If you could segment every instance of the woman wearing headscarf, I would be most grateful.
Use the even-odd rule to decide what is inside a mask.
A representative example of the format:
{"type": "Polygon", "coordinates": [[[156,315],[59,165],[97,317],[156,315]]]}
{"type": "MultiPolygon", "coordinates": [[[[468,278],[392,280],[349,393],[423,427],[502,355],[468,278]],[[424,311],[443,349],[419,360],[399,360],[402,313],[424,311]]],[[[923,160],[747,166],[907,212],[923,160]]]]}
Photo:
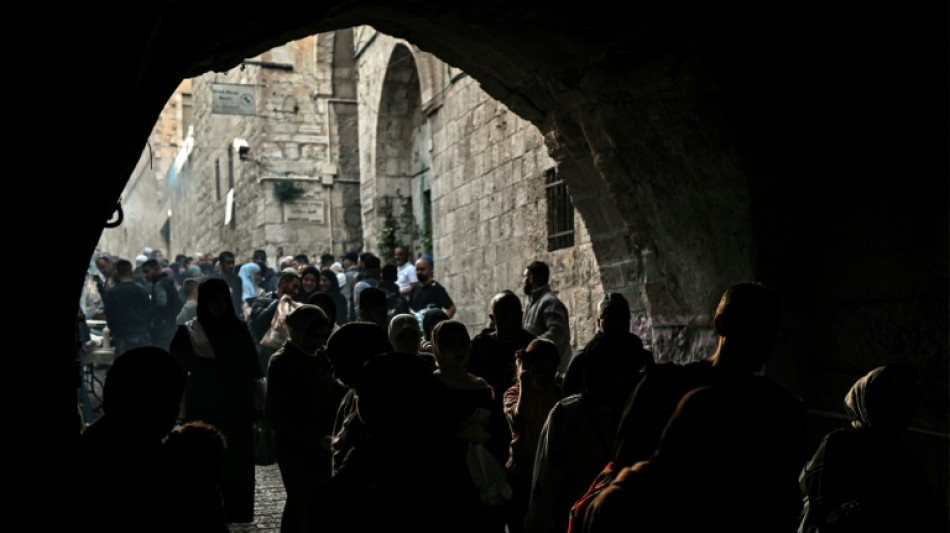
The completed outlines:
{"type": "Polygon", "coordinates": [[[437,371],[437,365],[433,354],[421,351],[422,334],[418,320],[415,315],[408,313],[395,315],[390,321],[388,333],[390,342],[394,351],[405,353],[415,354],[422,358],[431,372],[437,371]]]}
{"type": "Polygon", "coordinates": [[[346,322],[347,312],[347,302],[341,291],[337,275],[333,271],[325,269],[319,272],[318,287],[318,292],[326,293],[333,299],[336,310],[336,324],[341,325],[346,322]]]}
{"type": "Polygon", "coordinates": [[[850,427],[836,429],[827,434],[801,473],[800,483],[805,505],[799,532],[808,533],[831,531],[910,531],[925,532],[948,531],[946,518],[940,518],[936,500],[925,471],[914,452],[900,440],[916,411],[920,395],[914,370],[896,365],[886,365],[875,368],[855,382],[845,397],[844,406],[850,421],[850,427]]]}
{"type": "Polygon", "coordinates": [[[301,279],[301,285],[295,298],[296,301],[304,304],[308,303],[309,297],[318,291],[319,287],[319,281],[320,277],[319,270],[313,266],[308,266],[300,271],[301,279]]]}
{"type": "Polygon", "coordinates": [[[266,292],[260,287],[261,273],[260,267],[257,263],[249,262],[242,265],[239,270],[238,274],[242,281],[242,307],[244,314],[245,321],[250,313],[254,300],[266,292]]]}
{"type": "Polygon", "coordinates": [[[337,408],[346,388],[334,378],[332,368],[324,349],[332,327],[326,314],[316,305],[304,304],[292,311],[286,318],[289,334],[287,342],[271,356],[268,371],[268,382],[265,409],[266,420],[275,433],[278,465],[287,496],[281,520],[281,532],[306,532],[308,528],[308,504],[318,490],[328,482],[331,476],[330,440],[337,408]]]}
{"type": "Polygon", "coordinates": [[[201,420],[217,427],[225,434],[227,445],[220,480],[228,523],[253,522],[254,509],[255,475],[253,425],[263,407],[262,371],[258,362],[256,349],[247,326],[234,314],[228,284],[220,278],[207,278],[199,284],[196,318],[178,327],[169,350],[179,362],[187,376],[182,416],[183,421],[201,420]]]}

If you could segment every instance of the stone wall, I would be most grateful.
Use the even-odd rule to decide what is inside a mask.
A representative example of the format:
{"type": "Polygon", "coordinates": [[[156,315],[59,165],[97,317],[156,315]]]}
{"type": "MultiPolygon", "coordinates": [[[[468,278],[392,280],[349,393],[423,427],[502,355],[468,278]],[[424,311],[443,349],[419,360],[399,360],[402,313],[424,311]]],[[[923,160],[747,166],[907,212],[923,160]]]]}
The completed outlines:
{"type": "MultiPolygon", "coordinates": [[[[366,243],[371,251],[378,247],[379,213],[378,197],[369,200],[367,193],[392,192],[388,183],[404,167],[420,174],[412,177],[413,205],[421,203],[419,192],[430,191],[432,218],[432,249],[435,278],[446,287],[459,309],[456,316],[474,335],[488,323],[488,306],[492,295],[509,288],[523,295],[519,286],[525,265],[538,258],[551,266],[551,286],[569,308],[573,343],[576,349],[594,335],[596,306],[603,293],[601,276],[584,223],[575,215],[575,246],[551,252],[547,251],[547,213],[544,172],[556,166],[546,147],[540,131],[483,92],[476,81],[408,43],[377,33],[366,40],[366,30],[361,34],[369,44],[359,49],[360,145],[366,243]],[[422,101],[401,103],[410,110],[418,107],[419,117],[408,111],[397,115],[393,109],[405,94],[417,95],[422,101]],[[408,148],[393,155],[384,151],[401,144],[408,148]],[[417,82],[421,87],[407,87],[407,81],[417,82]]],[[[416,253],[423,251],[417,241],[416,253]]]]}
{"type": "Polygon", "coordinates": [[[186,121],[182,119],[188,112],[185,108],[190,105],[191,79],[182,81],[160,114],[150,135],[148,144],[143,146],[141,155],[122,195],[123,222],[118,227],[103,229],[97,250],[132,260],[147,246],[161,250],[166,257],[173,256],[169,249],[169,243],[162,235],[161,230],[168,218],[167,212],[169,204],[167,188],[175,186],[175,175],[167,173],[184,144],[186,121]]]}
{"type": "MultiPolygon", "coordinates": [[[[128,254],[155,244],[144,235],[161,227],[171,210],[170,243],[165,255],[234,252],[240,262],[249,260],[253,249],[264,248],[274,266],[278,256],[302,252],[314,257],[324,252],[371,251],[390,261],[392,253],[382,238],[384,229],[409,209],[417,231],[405,228],[395,237],[412,248],[414,257],[426,251],[435,257],[435,275],[457,302],[457,319],[466,324],[473,335],[488,323],[488,301],[501,289],[519,292],[524,266],[538,258],[551,266],[551,287],[569,308],[574,348],[580,348],[596,331],[596,307],[606,287],[626,293],[635,314],[635,329],[650,345],[652,326],[639,294],[630,290],[644,276],[640,258],[618,255],[602,272],[585,223],[574,213],[574,246],[548,252],[545,171],[556,168],[560,174],[577,173],[577,169],[557,163],[539,129],[487,95],[473,78],[408,43],[363,27],[318,35],[285,44],[228,71],[201,75],[193,80],[194,137],[177,141],[182,149],[159,161],[157,175],[174,177],[166,182],[153,179],[147,192],[139,180],[131,179],[125,201],[127,222],[112,232],[128,234],[128,254]],[[212,83],[242,84],[257,87],[257,110],[255,115],[212,114],[212,83]],[[274,183],[288,179],[301,191],[299,197],[282,203],[274,197],[274,183]],[[235,137],[247,140],[250,150],[243,160],[233,147],[235,137]],[[225,222],[232,174],[234,194],[230,223],[225,222]],[[353,41],[355,63],[340,52],[353,41]],[[424,233],[428,212],[432,240],[424,233]]],[[[580,202],[604,202],[604,192],[595,187],[569,191],[580,202]]],[[[175,131],[175,102],[170,101],[155,131],[175,131]]],[[[687,333],[675,329],[658,337],[661,349],[687,333]]],[[[600,224],[599,235],[625,231],[606,217],[600,224]]],[[[100,244],[108,249],[113,234],[106,234],[100,244]]]]}
{"type": "Polygon", "coordinates": [[[137,253],[142,247],[167,248],[166,255],[206,253],[215,256],[225,249],[235,253],[239,263],[249,260],[254,249],[263,248],[275,267],[278,256],[305,253],[314,257],[326,251],[339,255],[362,244],[360,220],[352,215],[358,211],[358,186],[356,108],[351,89],[355,84],[352,69],[334,69],[334,32],[305,38],[273,49],[227,72],[210,72],[188,81],[193,90],[194,136],[184,138],[174,97],[159,118],[153,138],[176,149],[163,158],[153,158],[154,171],[150,170],[145,155],[136,172],[146,177],[152,172],[166,179],[131,179],[124,196],[126,223],[104,234],[99,246],[119,255],[137,253]],[[250,115],[213,113],[211,87],[215,84],[237,84],[252,88],[256,96],[256,111],[250,115]],[[299,191],[298,196],[282,201],[275,194],[276,183],[288,184],[299,191]],[[151,235],[169,218],[170,242],[157,245],[151,235]],[[233,146],[236,138],[245,139],[250,149],[244,157],[233,146]],[[228,192],[234,189],[228,222],[228,192]],[[117,246],[115,236],[121,236],[126,246],[117,246]],[[164,141],[164,137],[176,138],[178,142],[164,141]],[[338,98],[337,91],[348,97],[338,98]]]}

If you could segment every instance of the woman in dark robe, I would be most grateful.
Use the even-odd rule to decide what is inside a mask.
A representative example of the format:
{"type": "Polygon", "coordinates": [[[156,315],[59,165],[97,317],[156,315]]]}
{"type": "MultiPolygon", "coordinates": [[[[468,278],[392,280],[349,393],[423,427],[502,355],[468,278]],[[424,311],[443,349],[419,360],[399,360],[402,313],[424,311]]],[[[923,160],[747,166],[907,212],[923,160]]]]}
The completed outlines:
{"type": "Polygon", "coordinates": [[[800,484],[805,505],[799,532],[901,531],[932,532],[948,531],[948,522],[940,513],[933,489],[919,458],[902,438],[918,408],[920,393],[915,369],[891,364],[875,368],[855,382],[844,399],[844,406],[851,426],[834,429],[825,435],[816,451],[801,473],[800,484]]]}
{"type": "Polygon", "coordinates": [[[182,416],[184,421],[200,420],[214,425],[224,433],[227,446],[222,466],[220,482],[228,523],[248,523],[254,520],[255,473],[253,425],[263,410],[263,387],[261,367],[258,363],[256,349],[247,326],[235,316],[227,282],[217,278],[207,278],[199,286],[196,319],[178,327],[169,349],[180,363],[187,376],[182,416]]]}
{"type": "Polygon", "coordinates": [[[347,302],[341,291],[337,276],[333,271],[327,269],[319,272],[318,292],[328,294],[333,300],[336,309],[335,320],[335,325],[341,325],[346,322],[347,314],[347,302]]]}
{"type": "Polygon", "coordinates": [[[320,277],[319,270],[313,266],[309,266],[300,271],[301,279],[301,284],[299,289],[294,298],[295,301],[301,303],[308,303],[309,297],[319,291],[319,281],[320,277]]]}
{"type": "Polygon", "coordinates": [[[316,306],[307,304],[296,309],[289,314],[286,321],[290,334],[287,342],[271,356],[268,372],[268,387],[265,404],[265,417],[275,433],[278,466],[287,496],[281,519],[282,533],[307,532],[309,519],[308,507],[318,490],[329,481],[332,472],[330,445],[337,408],[346,390],[343,384],[334,378],[332,366],[325,352],[325,345],[330,334],[332,325],[324,312],[316,306]]]}

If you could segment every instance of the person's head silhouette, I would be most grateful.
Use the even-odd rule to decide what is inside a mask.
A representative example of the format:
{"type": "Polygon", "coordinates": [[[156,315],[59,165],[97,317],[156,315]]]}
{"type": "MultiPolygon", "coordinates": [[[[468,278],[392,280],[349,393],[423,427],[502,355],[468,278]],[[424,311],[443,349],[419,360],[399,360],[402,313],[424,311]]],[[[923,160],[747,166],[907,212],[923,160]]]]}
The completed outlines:
{"type": "Polygon", "coordinates": [[[102,409],[106,416],[130,426],[137,427],[160,438],[166,434],[174,427],[179,411],[180,403],[185,387],[185,375],[178,362],[165,350],[152,346],[132,348],[116,359],[108,372],[104,383],[102,409]]]}
{"type": "Polygon", "coordinates": [[[774,348],[780,331],[780,302],[777,294],[761,283],[747,282],[734,285],[725,291],[717,307],[713,325],[720,338],[719,347],[711,359],[715,365],[726,368],[744,369],[753,372],[760,371],[774,348]]]}

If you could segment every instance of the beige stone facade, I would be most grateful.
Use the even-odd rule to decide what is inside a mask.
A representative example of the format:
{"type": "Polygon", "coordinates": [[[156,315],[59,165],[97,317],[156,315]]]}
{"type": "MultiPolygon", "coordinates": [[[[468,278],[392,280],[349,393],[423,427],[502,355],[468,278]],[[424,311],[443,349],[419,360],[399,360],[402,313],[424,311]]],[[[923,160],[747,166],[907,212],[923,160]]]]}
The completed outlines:
{"type": "MultiPolygon", "coordinates": [[[[147,149],[123,199],[126,221],[117,228],[104,230],[99,249],[131,258],[145,246],[162,249],[167,257],[232,250],[243,263],[255,248],[265,248],[272,263],[281,255],[371,251],[389,261],[395,241],[411,247],[414,256],[427,252],[435,258],[435,276],[447,289],[459,308],[456,317],[475,334],[488,323],[488,301],[501,289],[518,291],[524,266],[537,258],[551,265],[551,285],[570,310],[573,344],[577,349],[594,334],[596,305],[603,293],[602,277],[584,223],[573,211],[573,246],[548,251],[549,209],[545,176],[558,170],[538,129],[483,93],[477,81],[409,43],[364,27],[348,30],[316,35],[280,46],[228,72],[203,74],[180,88],[161,116],[152,137],[173,148],[175,133],[182,135],[178,148],[147,165],[147,149]],[[257,98],[254,115],[213,113],[213,89],[223,84],[242,85],[257,98]],[[189,93],[193,108],[193,134],[163,123],[181,120],[180,103],[189,93]],[[281,201],[275,195],[275,184],[285,180],[300,192],[297,198],[281,201]],[[167,241],[160,231],[167,224],[167,241]],[[246,142],[246,154],[237,149],[246,142]]],[[[637,296],[628,294],[636,316],[643,314],[637,296]]]]}

